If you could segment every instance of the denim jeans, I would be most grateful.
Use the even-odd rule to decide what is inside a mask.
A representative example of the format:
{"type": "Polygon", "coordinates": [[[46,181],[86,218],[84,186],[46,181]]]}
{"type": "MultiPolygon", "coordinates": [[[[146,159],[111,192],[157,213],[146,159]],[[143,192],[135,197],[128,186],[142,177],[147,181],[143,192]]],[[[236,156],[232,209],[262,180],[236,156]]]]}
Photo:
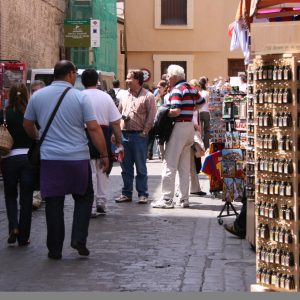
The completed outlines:
{"type": "MultiPolygon", "coordinates": [[[[50,252],[55,255],[61,255],[62,251],[65,234],[64,213],[64,205],[65,195],[60,196],[52,197],[45,197],[46,204],[46,208],[47,236],[47,247],[50,252]]],[[[87,192],[83,195],[74,194],[72,195],[75,202],[73,216],[73,220],[71,238],[71,244],[76,244],[79,242],[83,244],[86,244],[88,234],[88,230],[92,207],[94,193],[93,188],[91,174],[91,170],[89,166],[89,173],[87,192]]]]}
{"type": "Polygon", "coordinates": [[[123,185],[122,194],[128,197],[132,197],[133,190],[134,170],[134,163],[136,167],[136,188],[139,197],[144,196],[148,197],[148,188],[147,179],[148,181],[146,162],[147,156],[148,136],[144,137],[140,136],[140,133],[130,133],[122,132],[122,136],[124,149],[124,159],[122,163],[121,162],[123,185]]]}
{"type": "Polygon", "coordinates": [[[5,201],[10,232],[15,229],[19,229],[18,242],[27,242],[30,236],[33,194],[36,178],[36,174],[37,170],[28,162],[27,155],[21,155],[16,155],[2,159],[1,165],[1,169],[3,177],[4,187],[5,201]],[[18,218],[18,187],[20,192],[19,202],[20,208],[18,218]]]}

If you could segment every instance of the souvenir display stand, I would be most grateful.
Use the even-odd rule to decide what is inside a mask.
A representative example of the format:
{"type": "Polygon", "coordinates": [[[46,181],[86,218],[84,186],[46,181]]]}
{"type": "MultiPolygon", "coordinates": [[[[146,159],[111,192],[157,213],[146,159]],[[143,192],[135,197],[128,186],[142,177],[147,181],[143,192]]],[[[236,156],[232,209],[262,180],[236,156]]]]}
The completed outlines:
{"type": "Polygon", "coordinates": [[[247,72],[248,76],[247,77],[248,82],[247,83],[248,87],[247,100],[247,137],[246,160],[246,187],[247,209],[246,234],[246,238],[254,248],[256,243],[255,238],[255,203],[255,164],[254,129],[254,96],[253,92],[254,90],[253,83],[254,73],[253,64],[249,64],[247,72]]]}
{"type": "Polygon", "coordinates": [[[209,91],[210,93],[209,103],[210,121],[210,143],[225,143],[226,124],[222,118],[222,108],[224,97],[225,96],[223,91],[213,89],[209,91]]]}
{"type": "Polygon", "coordinates": [[[299,32],[300,28],[299,22],[285,22],[268,25],[264,24],[254,24],[252,32],[253,78],[254,127],[255,179],[256,251],[256,284],[251,287],[252,291],[260,290],[269,291],[300,291],[299,264],[299,243],[300,227],[299,216],[300,186],[299,182],[300,166],[300,40],[299,32]],[[294,34],[296,26],[298,34],[294,34]]]}
{"type": "Polygon", "coordinates": [[[217,218],[220,225],[224,223],[221,218],[229,216],[238,215],[235,208],[232,203],[234,201],[241,201],[244,193],[244,169],[245,164],[244,159],[245,155],[244,154],[247,144],[246,127],[247,123],[246,122],[247,115],[246,111],[246,98],[244,93],[240,93],[237,91],[233,90],[231,94],[226,95],[223,102],[222,117],[226,124],[225,143],[225,148],[222,152],[222,167],[223,189],[223,197],[224,205],[217,218]],[[234,212],[230,214],[230,208],[234,212]]]}
{"type": "Polygon", "coordinates": [[[210,190],[209,190],[213,197],[217,197],[223,188],[223,181],[221,177],[221,157],[219,154],[224,147],[226,128],[226,124],[222,118],[222,105],[224,97],[224,92],[220,90],[213,89],[212,87],[209,91],[210,98],[209,99],[210,123],[210,140],[209,155],[205,159],[202,165],[202,173],[206,174],[209,178],[210,190]]]}
{"type": "Polygon", "coordinates": [[[300,89],[299,80],[300,72],[299,55],[285,54],[274,54],[270,55],[256,56],[254,60],[254,112],[256,123],[255,132],[256,189],[255,193],[257,270],[256,282],[273,290],[291,291],[299,290],[299,219],[298,215],[299,205],[299,144],[299,131],[300,111],[298,106],[300,100],[299,93],[300,89]]]}

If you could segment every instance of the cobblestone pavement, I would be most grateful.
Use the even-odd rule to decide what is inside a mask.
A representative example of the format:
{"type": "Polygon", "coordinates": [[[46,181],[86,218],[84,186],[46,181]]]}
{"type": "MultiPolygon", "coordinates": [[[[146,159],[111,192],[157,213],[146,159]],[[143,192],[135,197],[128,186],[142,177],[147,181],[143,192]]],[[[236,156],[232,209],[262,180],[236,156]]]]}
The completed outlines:
{"type": "MultiPolygon", "coordinates": [[[[91,251],[89,258],[80,258],[75,250],[70,248],[70,234],[73,206],[73,201],[69,196],[65,203],[66,236],[62,261],[52,261],[47,258],[47,251],[45,243],[46,233],[44,206],[33,213],[31,244],[23,249],[16,246],[8,247],[6,243],[7,235],[7,225],[3,194],[3,184],[0,182],[0,263],[1,267],[0,280],[0,291],[142,291],[148,292],[161,291],[204,292],[215,291],[249,291],[251,284],[255,283],[255,255],[247,241],[238,239],[225,232],[223,226],[219,225],[216,218],[223,204],[221,200],[210,197],[190,197],[190,209],[179,208],[168,210],[150,208],[150,204],[144,205],[137,204],[137,195],[134,194],[134,202],[117,204],[113,200],[120,194],[122,183],[120,168],[117,164],[113,169],[110,179],[110,197],[107,215],[91,219],[88,242],[88,246],[91,251]]],[[[148,163],[150,200],[158,198],[160,193],[160,184],[161,164],[157,159],[148,163]]],[[[204,191],[208,191],[208,180],[201,174],[200,181],[204,191]]],[[[231,223],[234,217],[226,217],[224,223],[231,223]]],[[[240,203],[235,206],[240,208],[240,203]]]]}

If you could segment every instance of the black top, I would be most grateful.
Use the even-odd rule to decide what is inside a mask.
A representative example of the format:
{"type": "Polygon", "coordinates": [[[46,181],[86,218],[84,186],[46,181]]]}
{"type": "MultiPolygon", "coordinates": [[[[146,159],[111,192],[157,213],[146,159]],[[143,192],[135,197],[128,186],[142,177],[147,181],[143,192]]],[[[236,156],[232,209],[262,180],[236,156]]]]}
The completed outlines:
{"type": "MultiPolygon", "coordinates": [[[[12,148],[12,149],[25,148],[30,148],[30,147],[32,143],[32,139],[28,137],[23,127],[23,124],[24,114],[18,111],[15,111],[11,108],[7,109],[6,110],[6,121],[8,130],[12,137],[14,142],[12,148]]],[[[3,124],[3,110],[1,110],[0,113],[0,124],[3,124]]]]}

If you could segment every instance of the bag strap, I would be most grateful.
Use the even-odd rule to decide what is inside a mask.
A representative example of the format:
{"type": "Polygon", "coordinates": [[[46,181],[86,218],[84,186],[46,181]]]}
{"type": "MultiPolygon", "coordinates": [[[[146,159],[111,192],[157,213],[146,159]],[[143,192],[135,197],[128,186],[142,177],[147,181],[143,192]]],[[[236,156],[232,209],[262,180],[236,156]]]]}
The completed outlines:
{"type": "Polygon", "coordinates": [[[55,116],[62,101],[66,94],[71,88],[72,87],[67,87],[62,94],[59,99],[49,119],[41,137],[39,141],[39,145],[41,145],[43,142],[51,124],[55,116]]]}
{"type": "Polygon", "coordinates": [[[4,106],[3,111],[3,126],[7,128],[6,115],[6,109],[4,106]]]}

